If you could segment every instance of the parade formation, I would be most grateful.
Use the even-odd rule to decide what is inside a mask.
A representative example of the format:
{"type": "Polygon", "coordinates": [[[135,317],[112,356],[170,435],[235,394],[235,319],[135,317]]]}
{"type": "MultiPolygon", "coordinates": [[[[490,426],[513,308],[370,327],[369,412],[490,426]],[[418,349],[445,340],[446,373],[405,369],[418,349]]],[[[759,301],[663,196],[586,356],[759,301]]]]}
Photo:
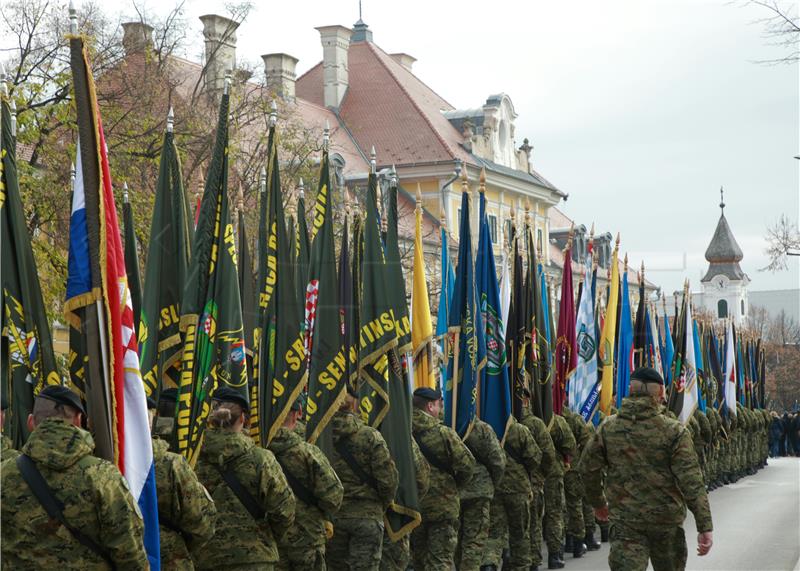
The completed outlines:
{"type": "Polygon", "coordinates": [[[619,259],[620,236],[616,236],[607,288],[597,286],[597,254],[588,247],[580,283],[573,283],[571,234],[559,288],[546,278],[528,210],[511,214],[509,244],[493,244],[486,207],[484,174],[471,182],[463,170],[457,262],[452,265],[443,229],[440,297],[433,315],[421,229],[422,199],[418,195],[411,279],[399,253],[398,176],[381,189],[373,153],[367,188],[341,227],[334,227],[333,211],[342,207],[334,193],[328,128],[320,144],[319,177],[307,228],[288,225],[281,182],[277,109],[269,116],[267,162],[260,171],[256,249],[249,252],[242,215],[235,225],[228,194],[231,79],[221,89],[213,148],[200,202],[191,214],[182,176],[172,111],[166,121],[142,289],[133,232],[124,207],[115,202],[114,186],[86,38],[80,35],[73,10],[69,37],[77,136],[65,302],[70,348],[69,372],[58,370],[18,182],[14,108],[6,88],[2,97],[3,414],[1,555],[3,569],[465,570],[561,569],[611,543],[608,565],[613,569],[684,569],[688,550],[683,524],[688,508],[696,521],[698,555],[713,549],[713,518],[707,492],[749,476],[767,465],[773,417],[766,406],[764,353],[760,339],[727,320],[707,320],[695,314],[687,284],[671,318],[645,293],[642,267],[636,308],[630,299],[627,262],[619,259]],[[478,212],[478,238],[473,246],[473,213],[478,212]],[[295,255],[301,241],[307,245],[307,258],[295,255]],[[118,205],[125,216],[124,234],[117,220],[118,205]],[[479,187],[477,205],[469,183],[479,187]]]}

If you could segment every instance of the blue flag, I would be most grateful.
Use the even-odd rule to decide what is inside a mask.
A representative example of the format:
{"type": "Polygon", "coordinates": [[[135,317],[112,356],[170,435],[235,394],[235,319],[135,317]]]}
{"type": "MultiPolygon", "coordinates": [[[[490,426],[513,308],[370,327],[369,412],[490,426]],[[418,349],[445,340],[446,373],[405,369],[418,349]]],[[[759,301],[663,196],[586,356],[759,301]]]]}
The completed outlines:
{"type": "Polygon", "coordinates": [[[458,263],[448,322],[450,343],[446,381],[444,389],[445,411],[445,424],[455,429],[462,438],[466,435],[476,414],[476,392],[479,373],[486,363],[486,348],[482,326],[479,327],[479,307],[475,285],[471,242],[468,192],[462,192],[462,199],[459,241],[458,263]]]}
{"type": "Polygon", "coordinates": [[[617,358],[617,367],[616,374],[617,386],[616,405],[618,409],[621,407],[622,399],[628,396],[629,392],[630,378],[633,367],[633,359],[634,339],[631,318],[631,312],[628,281],[628,275],[626,270],[623,274],[621,308],[619,322],[619,340],[617,358]]]}
{"type": "MultiPolygon", "coordinates": [[[[694,347],[696,363],[696,369],[698,373],[698,377],[702,376],[704,383],[706,378],[706,377],[703,365],[701,346],[701,340],[698,331],[697,321],[693,319],[693,325],[694,347]]],[[[703,390],[698,390],[698,408],[705,413],[706,409],[706,402],[704,392],[703,390]]]]}
{"type": "Polygon", "coordinates": [[[486,366],[479,373],[479,417],[492,426],[500,441],[504,438],[511,415],[512,408],[505,340],[504,325],[500,313],[500,298],[491,236],[485,209],[485,194],[480,192],[480,223],[479,240],[476,264],[476,282],[486,346],[486,366]]]}
{"type": "MultiPolygon", "coordinates": [[[[449,350],[446,346],[445,336],[448,331],[448,321],[455,279],[453,267],[450,259],[448,247],[447,229],[443,223],[440,230],[441,246],[441,271],[442,281],[438,309],[435,335],[440,341],[442,354],[447,355],[449,350]]],[[[446,361],[442,365],[441,375],[442,379],[446,378],[446,361]]]]}
{"type": "Polygon", "coordinates": [[[672,367],[672,362],[674,358],[675,351],[669,324],[669,319],[665,313],[663,321],[664,321],[664,330],[665,334],[664,349],[664,354],[662,360],[664,371],[665,387],[669,387],[671,381],[672,367]]]}

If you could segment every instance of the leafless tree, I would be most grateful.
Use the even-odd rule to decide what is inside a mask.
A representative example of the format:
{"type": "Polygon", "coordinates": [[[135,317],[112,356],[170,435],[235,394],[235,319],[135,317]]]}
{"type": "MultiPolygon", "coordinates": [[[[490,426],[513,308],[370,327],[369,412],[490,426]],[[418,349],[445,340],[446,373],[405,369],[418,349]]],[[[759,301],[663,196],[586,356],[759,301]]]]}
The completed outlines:
{"type": "Polygon", "coordinates": [[[796,223],[783,213],[776,222],[767,228],[766,239],[768,246],[765,252],[769,258],[769,264],[760,270],[765,271],[775,272],[788,269],[788,255],[800,255],[800,233],[796,223]]]}
{"type": "Polygon", "coordinates": [[[766,15],[755,22],[763,26],[763,34],[770,45],[777,46],[784,50],[784,55],[778,58],[758,61],[763,64],[794,64],[800,60],[800,19],[798,15],[796,2],[781,0],[747,0],[744,5],[751,5],[762,8],[766,15]]]}

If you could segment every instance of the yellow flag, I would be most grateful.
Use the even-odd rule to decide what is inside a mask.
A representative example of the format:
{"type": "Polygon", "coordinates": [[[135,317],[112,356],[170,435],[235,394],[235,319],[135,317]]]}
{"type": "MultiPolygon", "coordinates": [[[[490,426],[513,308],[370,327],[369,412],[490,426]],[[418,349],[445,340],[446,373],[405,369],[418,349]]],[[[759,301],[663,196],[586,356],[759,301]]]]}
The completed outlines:
{"type": "Polygon", "coordinates": [[[618,259],[619,235],[617,239],[611,262],[611,282],[609,292],[609,296],[599,349],[602,370],[601,377],[600,409],[604,414],[609,415],[613,396],[614,378],[614,349],[619,289],[619,274],[618,259]]]}
{"type": "Polygon", "coordinates": [[[432,342],[433,332],[423,254],[422,231],[421,232],[422,218],[421,197],[418,189],[417,198],[415,240],[413,266],[412,308],[412,329],[411,333],[414,361],[414,380],[415,388],[426,387],[435,388],[435,379],[432,358],[432,342]]]}

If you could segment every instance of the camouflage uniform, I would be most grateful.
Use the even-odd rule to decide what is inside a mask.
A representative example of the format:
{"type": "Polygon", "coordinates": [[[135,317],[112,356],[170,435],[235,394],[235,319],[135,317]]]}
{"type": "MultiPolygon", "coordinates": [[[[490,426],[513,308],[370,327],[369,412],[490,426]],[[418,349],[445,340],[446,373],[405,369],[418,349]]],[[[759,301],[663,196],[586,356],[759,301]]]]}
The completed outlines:
{"type": "Polygon", "coordinates": [[[199,482],[195,473],[183,456],[168,451],[169,445],[165,440],[153,438],[153,449],[159,514],[161,566],[165,569],[190,571],[194,569],[187,542],[193,545],[201,545],[213,537],[217,510],[209,494],[199,482]]]}
{"type": "MultiPolygon", "coordinates": [[[[577,542],[582,542],[586,535],[593,533],[594,529],[594,517],[589,503],[584,501],[584,488],[579,472],[571,468],[565,472],[564,480],[567,522],[567,531],[577,542]]],[[[572,460],[576,465],[581,454],[593,436],[593,431],[586,423],[581,415],[575,413],[567,408],[563,408],[563,416],[569,426],[577,444],[576,452],[572,460]]]]}
{"type": "Polygon", "coordinates": [[[283,570],[297,570],[320,571],[325,570],[325,545],[326,541],[325,520],[330,522],[342,503],[343,493],[343,486],[327,458],[319,448],[304,441],[295,431],[283,427],[277,431],[268,448],[274,454],[295,494],[296,506],[294,522],[286,535],[278,543],[280,559],[276,569],[283,570]],[[299,493],[293,488],[294,484],[301,488],[299,493]],[[313,501],[308,505],[307,500],[313,501]]]}
{"type": "Polygon", "coordinates": [[[473,470],[473,476],[469,483],[460,493],[461,512],[460,517],[459,540],[456,558],[456,568],[463,571],[478,570],[482,564],[488,538],[490,519],[490,504],[505,470],[506,456],[492,427],[476,418],[465,443],[476,460],[473,470]]]}
{"type": "Polygon", "coordinates": [[[539,468],[542,458],[542,452],[529,430],[519,422],[512,420],[507,431],[504,446],[506,454],[506,471],[497,487],[494,500],[491,507],[490,547],[485,562],[499,567],[502,551],[507,541],[509,549],[508,563],[503,565],[503,569],[528,570],[531,565],[530,504],[532,496],[531,477],[539,468]]]}
{"type": "Polygon", "coordinates": [[[366,425],[351,411],[340,410],[332,418],[331,425],[334,447],[331,457],[331,462],[344,487],[344,495],[340,510],[334,517],[334,534],[328,546],[327,555],[327,566],[335,570],[377,570],[380,564],[384,529],[383,519],[385,510],[394,499],[398,485],[398,473],[385,441],[379,431],[366,425]],[[376,487],[362,480],[335,449],[337,445],[346,445],[362,470],[375,479],[376,487]]]}
{"type": "MultiPolygon", "coordinates": [[[[31,434],[22,451],[32,459],[55,496],[63,505],[63,514],[66,521],[105,549],[118,570],[140,570],[149,567],[143,543],[143,521],[125,480],[114,464],[93,456],[94,442],[89,433],[58,418],[50,418],[43,421],[31,434]]],[[[49,517],[21,476],[16,460],[10,458],[2,462],[0,509],[2,516],[2,538],[0,542],[3,569],[106,570],[112,568],[101,556],[82,544],[65,528],[49,517]]]]}
{"type": "Polygon", "coordinates": [[[550,554],[561,553],[564,536],[564,512],[565,508],[564,489],[564,477],[569,467],[568,459],[574,456],[577,444],[571,430],[563,417],[559,415],[553,414],[549,430],[556,452],[556,461],[553,469],[545,482],[545,514],[544,525],[545,541],[550,554]]]}
{"type": "Polygon", "coordinates": [[[522,414],[521,423],[529,429],[537,444],[542,451],[542,459],[538,468],[530,476],[533,498],[531,502],[531,522],[530,526],[532,567],[538,566],[542,561],[541,547],[542,543],[542,522],[544,515],[544,488],[545,482],[556,462],[556,453],[551,436],[543,420],[537,417],[529,410],[525,409],[522,414]]]}
{"type": "Polygon", "coordinates": [[[429,493],[420,502],[422,522],[412,533],[411,540],[413,568],[428,571],[450,571],[453,566],[458,534],[460,503],[459,494],[469,483],[472,477],[475,461],[471,453],[456,432],[422,410],[414,408],[412,422],[413,435],[431,468],[429,493]],[[449,468],[445,472],[436,465],[449,468]]]}
{"type": "Polygon", "coordinates": [[[701,441],[701,445],[702,461],[701,466],[704,478],[704,482],[707,486],[710,482],[709,478],[710,472],[709,454],[710,446],[712,441],[711,426],[710,422],[706,413],[702,411],[698,408],[693,415],[696,419],[698,424],[701,441]]]}
{"type": "Polygon", "coordinates": [[[0,438],[2,448],[0,450],[0,459],[4,461],[11,458],[15,458],[21,454],[14,448],[11,439],[4,435],[3,434],[0,438]]]}
{"type": "Polygon", "coordinates": [[[212,495],[218,511],[215,534],[212,539],[202,546],[192,550],[196,568],[213,570],[222,569],[255,569],[272,570],[279,559],[277,544],[289,530],[294,520],[295,500],[291,490],[272,452],[256,446],[246,434],[207,427],[196,470],[198,477],[212,495]],[[218,467],[232,471],[245,489],[254,497],[265,514],[265,519],[256,521],[227,484],[218,471],[218,467]]]}
{"type": "Polygon", "coordinates": [[[682,526],[688,505],[695,517],[698,532],[712,531],[712,522],[708,498],[690,436],[681,424],[659,413],[659,407],[651,396],[634,396],[624,399],[620,412],[603,423],[588,446],[581,460],[580,469],[589,499],[595,508],[605,506],[607,497],[611,524],[611,548],[609,563],[611,569],[646,569],[649,558],[655,571],[684,569],[687,556],[685,536],[682,526]],[[606,472],[604,491],[602,474],[606,472]]]}
{"type": "MultiPolygon", "coordinates": [[[[398,540],[392,542],[385,531],[384,536],[382,554],[380,567],[381,571],[406,571],[411,557],[410,552],[410,534],[406,534],[398,540]]],[[[411,441],[414,461],[418,498],[419,502],[426,496],[430,483],[430,466],[420,451],[416,441],[412,439],[411,441]]]]}

